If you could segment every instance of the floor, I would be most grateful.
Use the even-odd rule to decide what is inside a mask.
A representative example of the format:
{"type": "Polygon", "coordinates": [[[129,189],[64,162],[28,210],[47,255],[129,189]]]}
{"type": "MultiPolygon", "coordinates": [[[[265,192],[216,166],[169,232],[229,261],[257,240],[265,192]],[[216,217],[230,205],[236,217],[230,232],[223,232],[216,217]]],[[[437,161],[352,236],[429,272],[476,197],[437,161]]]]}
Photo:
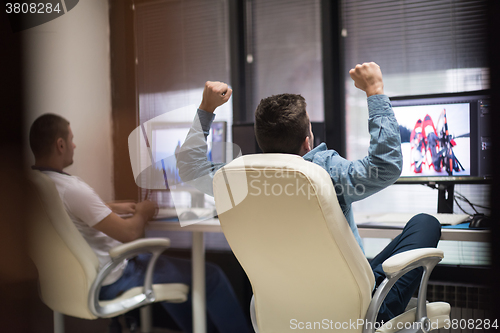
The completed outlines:
{"type": "MultiPolygon", "coordinates": [[[[163,328],[153,327],[153,331],[147,333],[181,333],[183,332],[171,330],[163,328]]],[[[125,324],[125,320],[122,315],[122,317],[120,317],[120,322],[122,325],[122,333],[144,333],[139,329],[132,332],[131,332],[127,329],[125,324]]],[[[102,332],[104,333],[108,333],[109,332],[108,327],[104,328],[103,328],[102,332]]]]}

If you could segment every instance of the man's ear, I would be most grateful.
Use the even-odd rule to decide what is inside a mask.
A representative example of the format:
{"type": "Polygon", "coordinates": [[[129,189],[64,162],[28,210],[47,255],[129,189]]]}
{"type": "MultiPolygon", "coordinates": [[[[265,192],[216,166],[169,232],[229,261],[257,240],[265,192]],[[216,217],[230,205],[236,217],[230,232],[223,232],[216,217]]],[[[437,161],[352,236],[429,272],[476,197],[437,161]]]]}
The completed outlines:
{"type": "Polygon", "coordinates": [[[310,137],[308,136],[307,136],[304,141],[303,146],[303,148],[307,151],[305,152],[309,152],[311,149],[310,141],[310,137]]]}
{"type": "Polygon", "coordinates": [[[307,136],[304,141],[301,147],[299,155],[303,156],[311,150],[310,144],[310,140],[309,136],[307,136]]]}
{"type": "Polygon", "coordinates": [[[62,138],[58,138],[56,141],[56,150],[58,153],[62,153],[64,150],[66,146],[66,143],[64,139],[62,138]]]}

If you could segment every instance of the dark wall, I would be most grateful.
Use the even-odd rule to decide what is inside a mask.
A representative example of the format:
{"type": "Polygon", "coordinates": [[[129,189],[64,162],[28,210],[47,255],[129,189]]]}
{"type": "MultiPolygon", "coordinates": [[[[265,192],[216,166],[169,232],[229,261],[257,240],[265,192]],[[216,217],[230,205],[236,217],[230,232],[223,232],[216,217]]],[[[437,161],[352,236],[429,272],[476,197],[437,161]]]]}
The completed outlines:
{"type": "Polygon", "coordinates": [[[128,150],[128,136],[137,127],[137,110],[135,60],[134,41],[134,31],[132,1],[128,0],[110,0],[110,38],[112,111],[113,159],[115,200],[139,199],[139,191],[134,181],[128,150]]]}
{"type": "Polygon", "coordinates": [[[0,199],[2,210],[0,221],[0,293],[2,299],[0,303],[0,330],[7,332],[32,332],[31,322],[25,319],[31,316],[34,310],[31,305],[37,300],[36,287],[36,272],[26,253],[27,242],[25,237],[26,229],[26,212],[29,207],[29,198],[27,194],[23,171],[24,164],[23,153],[24,136],[23,127],[24,116],[22,52],[22,43],[20,35],[12,32],[7,16],[3,10],[0,14],[0,98],[1,102],[0,141],[0,199]]]}
{"type": "MultiPolygon", "coordinates": [[[[492,120],[491,125],[492,129],[491,133],[495,133],[500,122],[500,44],[499,40],[500,26],[498,19],[500,16],[500,2],[496,0],[489,0],[488,21],[488,53],[489,59],[491,87],[492,93],[491,100],[492,120]]],[[[498,172],[494,171],[494,175],[491,193],[491,198],[490,202],[493,209],[492,214],[495,223],[492,230],[492,240],[491,244],[493,273],[488,275],[489,283],[492,287],[493,291],[492,300],[492,308],[496,314],[495,318],[500,318],[500,307],[495,303],[500,297],[500,286],[498,282],[500,279],[500,212],[499,207],[495,203],[500,202],[500,180],[498,176],[498,172]]],[[[493,171],[499,165],[500,159],[500,135],[493,136],[492,161],[493,171]]]]}

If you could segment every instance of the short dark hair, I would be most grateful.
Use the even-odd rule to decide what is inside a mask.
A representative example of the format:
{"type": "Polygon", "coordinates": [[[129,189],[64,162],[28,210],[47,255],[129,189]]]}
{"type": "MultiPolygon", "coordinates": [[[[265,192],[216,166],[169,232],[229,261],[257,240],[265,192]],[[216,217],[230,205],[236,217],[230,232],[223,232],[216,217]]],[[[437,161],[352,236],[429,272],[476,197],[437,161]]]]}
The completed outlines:
{"type": "Polygon", "coordinates": [[[309,126],[310,122],[306,110],[306,104],[305,100],[301,95],[293,94],[282,94],[275,95],[262,99],[257,108],[255,114],[255,133],[258,144],[264,153],[282,153],[299,154],[302,145],[306,137],[311,135],[309,126]]]}
{"type": "Polygon", "coordinates": [[[61,116],[53,114],[44,114],[36,119],[30,128],[29,141],[31,149],[36,158],[42,158],[51,154],[51,150],[54,143],[59,138],[68,139],[69,131],[69,122],[61,116]]]}

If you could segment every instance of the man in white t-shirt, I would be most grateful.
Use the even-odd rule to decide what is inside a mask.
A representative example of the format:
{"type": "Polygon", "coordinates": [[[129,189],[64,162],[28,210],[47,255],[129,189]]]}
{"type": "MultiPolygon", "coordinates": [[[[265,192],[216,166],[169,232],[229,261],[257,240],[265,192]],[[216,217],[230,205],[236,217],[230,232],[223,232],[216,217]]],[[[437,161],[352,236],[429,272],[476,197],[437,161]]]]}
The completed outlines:
{"type": "MultiPolygon", "coordinates": [[[[105,204],[90,186],[79,178],[66,173],[62,170],[72,164],[75,146],[69,122],[60,116],[52,114],[44,114],[35,120],[30,129],[30,145],[35,157],[35,165],[31,168],[41,171],[53,180],[69,216],[97,256],[101,267],[110,261],[109,250],[117,245],[143,237],[146,223],[155,214],[155,204],[148,200],[139,203],[127,202],[105,204]],[[133,214],[128,218],[122,218],[117,214],[133,214]]],[[[249,332],[248,324],[227,278],[218,266],[206,264],[206,278],[208,325],[208,332],[249,332]]],[[[135,286],[143,285],[145,271],[150,255],[146,254],[132,259],[117,267],[105,280],[100,295],[101,299],[110,299],[135,286]]],[[[153,283],[183,283],[191,285],[191,262],[186,260],[161,256],[157,263],[153,283]]],[[[162,302],[163,306],[184,332],[192,332],[191,301],[191,294],[187,302],[176,304],[162,302]]]]}

